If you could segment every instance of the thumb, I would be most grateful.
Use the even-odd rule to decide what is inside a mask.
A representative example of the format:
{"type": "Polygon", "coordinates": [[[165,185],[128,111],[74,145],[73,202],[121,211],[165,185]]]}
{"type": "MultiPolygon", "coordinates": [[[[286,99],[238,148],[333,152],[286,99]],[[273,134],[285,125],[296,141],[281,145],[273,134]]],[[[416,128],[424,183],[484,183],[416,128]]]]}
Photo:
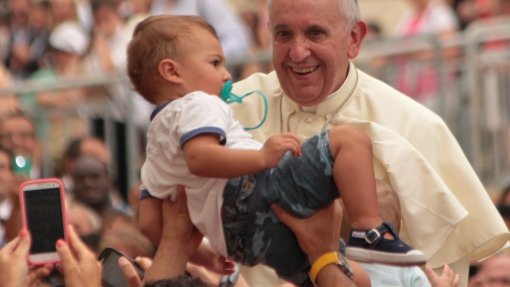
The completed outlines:
{"type": "Polygon", "coordinates": [[[281,221],[286,224],[288,220],[289,218],[290,220],[291,215],[284,210],[279,204],[275,203],[274,203],[270,205],[272,206],[271,207],[274,212],[281,221]]]}
{"type": "Polygon", "coordinates": [[[142,286],[142,282],[140,278],[136,272],[134,266],[130,263],[128,259],[124,257],[120,257],[118,261],[118,264],[127,282],[129,287],[140,287],[142,286]]]}
{"type": "Polygon", "coordinates": [[[64,273],[68,273],[66,271],[77,263],[68,245],[61,239],[59,239],[56,243],[57,254],[58,253],[61,260],[62,266],[64,273]]]}

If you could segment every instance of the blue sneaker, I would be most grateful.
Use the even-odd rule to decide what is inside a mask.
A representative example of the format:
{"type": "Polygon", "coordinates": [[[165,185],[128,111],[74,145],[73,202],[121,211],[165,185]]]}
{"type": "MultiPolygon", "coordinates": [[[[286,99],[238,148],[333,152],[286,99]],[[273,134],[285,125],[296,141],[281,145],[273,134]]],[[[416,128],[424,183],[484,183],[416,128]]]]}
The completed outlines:
{"type": "Polygon", "coordinates": [[[346,256],[351,259],[357,261],[369,263],[375,263],[400,266],[408,266],[421,265],[425,264],[427,260],[425,256],[421,251],[413,249],[402,241],[400,239],[397,233],[390,224],[385,222],[377,228],[369,230],[352,230],[350,236],[348,245],[346,249],[346,256]],[[389,231],[393,235],[394,239],[386,239],[382,236],[389,231]]]}

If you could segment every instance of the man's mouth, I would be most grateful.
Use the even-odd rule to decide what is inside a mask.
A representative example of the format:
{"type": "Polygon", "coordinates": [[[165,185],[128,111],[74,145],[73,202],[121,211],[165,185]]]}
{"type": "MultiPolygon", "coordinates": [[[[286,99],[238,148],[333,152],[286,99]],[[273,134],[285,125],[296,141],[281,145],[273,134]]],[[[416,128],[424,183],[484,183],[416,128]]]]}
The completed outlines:
{"type": "Polygon", "coordinates": [[[311,73],[318,69],[319,66],[317,65],[318,66],[302,67],[291,67],[291,70],[295,73],[302,75],[310,74],[311,73]]]}

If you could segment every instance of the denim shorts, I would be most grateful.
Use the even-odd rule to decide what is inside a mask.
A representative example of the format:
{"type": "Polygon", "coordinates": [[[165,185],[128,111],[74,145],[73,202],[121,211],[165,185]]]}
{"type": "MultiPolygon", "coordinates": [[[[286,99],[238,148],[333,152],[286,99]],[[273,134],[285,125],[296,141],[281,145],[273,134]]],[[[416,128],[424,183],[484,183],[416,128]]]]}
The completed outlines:
{"type": "Polygon", "coordinates": [[[279,276],[300,286],[313,286],[308,276],[310,265],[305,254],[301,250],[293,233],[287,226],[280,222],[270,207],[270,203],[277,203],[294,215],[300,217],[309,217],[316,211],[328,205],[340,195],[332,175],[333,159],[330,149],[327,130],[305,141],[302,147],[302,156],[296,157],[289,153],[285,154],[277,167],[252,175],[243,176],[230,179],[224,191],[223,216],[223,222],[228,254],[233,259],[246,265],[266,264],[275,269],[279,276]]]}

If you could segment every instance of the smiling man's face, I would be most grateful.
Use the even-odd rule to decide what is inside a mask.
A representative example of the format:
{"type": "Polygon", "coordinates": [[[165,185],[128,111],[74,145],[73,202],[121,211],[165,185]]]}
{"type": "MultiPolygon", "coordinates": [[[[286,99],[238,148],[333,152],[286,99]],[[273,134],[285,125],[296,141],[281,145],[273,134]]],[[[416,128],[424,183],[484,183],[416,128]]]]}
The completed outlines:
{"type": "Polygon", "coordinates": [[[340,87],[346,78],[350,59],[358,55],[360,43],[364,36],[363,31],[359,31],[358,25],[350,26],[346,18],[340,11],[337,0],[294,0],[290,1],[274,0],[270,6],[270,29],[273,36],[273,63],[281,85],[285,93],[296,102],[304,106],[316,105],[340,87]]]}

